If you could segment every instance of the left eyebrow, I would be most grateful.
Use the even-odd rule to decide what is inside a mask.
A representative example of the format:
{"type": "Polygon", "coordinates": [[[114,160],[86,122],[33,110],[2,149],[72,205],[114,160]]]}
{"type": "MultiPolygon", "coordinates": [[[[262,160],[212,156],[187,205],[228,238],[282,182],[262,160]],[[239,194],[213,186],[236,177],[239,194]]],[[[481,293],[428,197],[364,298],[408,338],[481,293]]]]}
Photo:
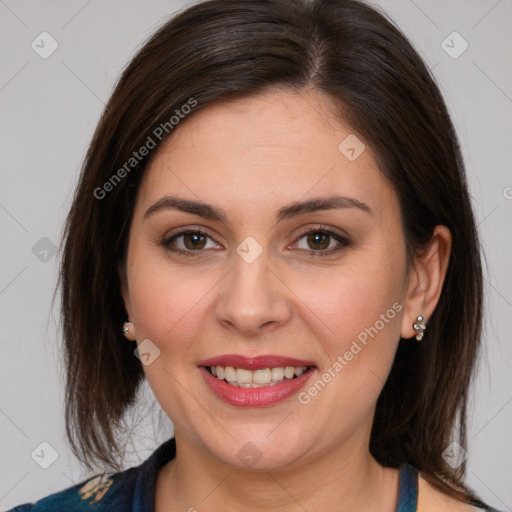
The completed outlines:
{"type": "MultiPolygon", "coordinates": [[[[356,208],[372,215],[372,210],[367,204],[355,198],[332,195],[327,197],[319,198],[301,202],[295,202],[280,208],[277,213],[276,218],[276,222],[306,214],[324,210],[335,209],[339,209],[356,208]]],[[[181,198],[174,196],[164,196],[145,211],[144,219],[156,212],[164,210],[173,209],[181,211],[209,219],[216,220],[222,222],[227,222],[227,216],[225,210],[203,202],[181,198]]]]}
{"type": "Polygon", "coordinates": [[[372,210],[367,204],[355,198],[339,196],[340,195],[332,195],[327,197],[314,199],[302,202],[296,202],[279,209],[276,219],[277,223],[286,218],[290,218],[309,213],[331,209],[336,209],[357,208],[371,215],[372,215],[372,210]]]}

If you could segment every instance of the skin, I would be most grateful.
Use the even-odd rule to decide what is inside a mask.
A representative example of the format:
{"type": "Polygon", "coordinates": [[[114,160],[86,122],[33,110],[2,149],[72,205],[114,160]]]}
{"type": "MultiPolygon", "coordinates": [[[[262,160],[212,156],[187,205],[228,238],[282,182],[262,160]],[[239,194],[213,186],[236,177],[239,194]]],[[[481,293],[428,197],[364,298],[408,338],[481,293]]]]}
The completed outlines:
{"type": "MultiPolygon", "coordinates": [[[[397,497],[398,471],[380,466],[369,453],[369,440],[376,402],[390,370],[400,336],[410,338],[416,334],[411,325],[421,313],[428,321],[438,302],[449,258],[451,239],[449,229],[438,225],[428,251],[416,258],[414,266],[407,270],[399,204],[393,189],[380,173],[369,145],[355,161],[349,161],[337,147],[353,131],[334,116],[334,106],[327,96],[310,89],[299,94],[287,91],[271,92],[252,98],[211,106],[184,120],[153,157],[139,188],[131,229],[122,291],[128,316],[134,327],[129,337],[139,343],[148,338],[161,353],[144,371],[156,398],[174,425],[178,455],[161,469],[157,479],[156,512],[183,510],[291,511],[333,509],[333,503],[343,503],[345,511],[365,510],[395,511],[397,497]],[[245,355],[278,354],[316,361],[316,380],[347,350],[364,328],[372,325],[397,302],[403,307],[307,406],[298,402],[296,395],[270,407],[238,408],[221,401],[210,391],[197,367],[200,360],[233,352],[245,355]],[[355,208],[324,210],[276,222],[276,210],[293,202],[328,196],[334,193],[358,199],[371,207],[371,214],[355,208]],[[173,209],[159,210],[145,217],[145,212],[165,195],[206,202],[226,211],[226,223],[173,209]],[[262,255],[248,264],[235,250],[248,235],[261,245],[262,255]],[[350,239],[346,247],[332,237],[323,242],[300,235],[305,229],[322,227],[350,239]],[[236,455],[250,441],[262,454],[255,467],[247,468],[236,455]],[[182,236],[166,247],[161,240],[185,229],[206,229],[209,237],[198,241],[182,236]],[[170,252],[170,246],[196,253],[190,258],[170,252]],[[323,257],[311,254],[337,247],[342,250],[323,257]]],[[[473,510],[441,495],[420,478],[419,510],[473,510]]]]}

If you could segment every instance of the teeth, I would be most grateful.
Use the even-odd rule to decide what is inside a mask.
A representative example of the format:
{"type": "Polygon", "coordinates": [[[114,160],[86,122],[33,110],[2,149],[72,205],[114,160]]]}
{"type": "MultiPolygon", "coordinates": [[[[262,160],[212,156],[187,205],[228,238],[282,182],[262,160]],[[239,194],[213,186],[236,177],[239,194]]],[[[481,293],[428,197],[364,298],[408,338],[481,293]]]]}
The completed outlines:
{"type": "Polygon", "coordinates": [[[224,371],[224,373],[225,379],[229,382],[235,382],[237,379],[237,374],[236,370],[232,367],[226,367],[224,371]]]}
{"type": "Polygon", "coordinates": [[[286,367],[284,372],[284,376],[289,379],[293,378],[295,373],[295,371],[294,367],[286,367]]]}
{"type": "MultiPolygon", "coordinates": [[[[272,380],[271,375],[271,370],[268,368],[264,369],[260,369],[253,372],[248,372],[252,374],[252,381],[257,384],[267,384],[272,380]]],[[[239,370],[237,370],[237,374],[239,370]]]]}
{"type": "Polygon", "coordinates": [[[277,381],[283,380],[285,374],[285,370],[283,367],[279,367],[277,368],[272,368],[271,373],[272,380],[277,381]]]}
{"type": "Polygon", "coordinates": [[[260,369],[253,371],[240,368],[216,366],[210,368],[211,373],[216,377],[227,382],[236,387],[250,388],[268,386],[272,386],[280,382],[301,376],[307,369],[307,367],[281,367],[260,369]]]}
{"type": "Polygon", "coordinates": [[[248,384],[252,382],[253,382],[253,372],[249,370],[243,369],[236,369],[236,380],[238,384],[248,384]]]}

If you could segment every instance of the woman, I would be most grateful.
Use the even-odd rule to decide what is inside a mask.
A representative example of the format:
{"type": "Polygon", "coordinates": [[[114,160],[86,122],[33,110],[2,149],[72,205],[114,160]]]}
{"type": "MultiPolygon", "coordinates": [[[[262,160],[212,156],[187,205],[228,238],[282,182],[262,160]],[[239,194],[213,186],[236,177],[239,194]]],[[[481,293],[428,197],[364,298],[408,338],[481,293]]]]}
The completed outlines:
{"type": "Polygon", "coordinates": [[[127,66],[104,112],[88,152],[67,224],[61,278],[67,377],[67,430],[74,452],[88,469],[98,461],[115,470],[14,510],[128,510],[166,512],[181,510],[297,510],[460,511],[493,510],[464,485],[467,394],[480,342],[482,314],[482,279],[478,237],[455,132],[439,91],[425,65],[402,34],[383,15],[356,0],[211,0],[188,8],[158,30],[127,66]],[[176,433],[139,467],[120,472],[115,460],[120,453],[118,426],[145,377],[176,433]]]}

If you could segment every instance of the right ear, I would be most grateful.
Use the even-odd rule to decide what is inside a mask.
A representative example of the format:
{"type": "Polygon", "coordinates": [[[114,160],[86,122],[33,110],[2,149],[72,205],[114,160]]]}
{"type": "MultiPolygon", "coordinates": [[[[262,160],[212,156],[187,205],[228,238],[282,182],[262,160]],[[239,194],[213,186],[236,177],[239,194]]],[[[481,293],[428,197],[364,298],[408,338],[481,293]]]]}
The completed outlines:
{"type": "Polygon", "coordinates": [[[126,261],[124,260],[119,263],[117,269],[121,287],[120,291],[123,299],[125,310],[127,316],[127,320],[131,322],[131,304],[129,292],[127,276],[126,261]]]}

